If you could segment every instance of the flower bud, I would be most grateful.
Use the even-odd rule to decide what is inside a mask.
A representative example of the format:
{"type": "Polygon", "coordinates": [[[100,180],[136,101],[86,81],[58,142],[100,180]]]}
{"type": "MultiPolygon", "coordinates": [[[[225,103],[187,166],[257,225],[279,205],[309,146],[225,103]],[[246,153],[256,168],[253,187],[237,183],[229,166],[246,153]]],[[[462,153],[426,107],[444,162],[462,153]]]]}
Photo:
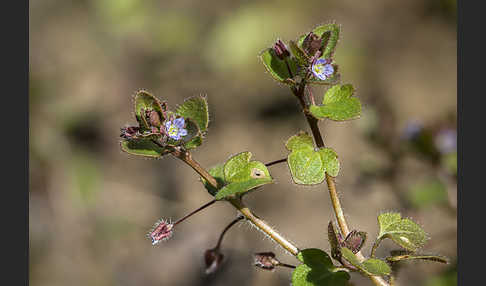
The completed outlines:
{"type": "Polygon", "coordinates": [[[310,32],[305,38],[302,44],[302,47],[307,54],[312,57],[316,54],[316,52],[320,50],[322,42],[322,39],[318,36],[312,32],[310,32]]]}
{"type": "Polygon", "coordinates": [[[272,252],[263,252],[261,253],[255,253],[254,256],[254,265],[263,269],[273,271],[275,267],[280,265],[282,263],[276,259],[275,258],[275,254],[272,252]]]}
{"type": "Polygon", "coordinates": [[[139,130],[139,127],[132,126],[128,126],[130,127],[121,128],[121,132],[120,137],[126,139],[130,139],[134,137],[138,134],[139,130]]]}
{"type": "Polygon", "coordinates": [[[347,248],[351,250],[355,254],[360,251],[365,242],[367,237],[367,233],[362,231],[352,230],[346,237],[343,243],[342,242],[342,246],[347,248]]]}
{"type": "Polygon", "coordinates": [[[174,224],[170,223],[169,222],[162,219],[163,220],[160,220],[155,224],[153,229],[148,233],[148,237],[152,240],[152,245],[154,245],[160,242],[160,241],[169,239],[172,236],[174,224]]]}
{"type": "Polygon", "coordinates": [[[290,56],[290,54],[285,44],[279,39],[274,45],[273,49],[279,59],[284,60],[284,58],[286,58],[290,56]]]}
{"type": "Polygon", "coordinates": [[[210,274],[215,272],[220,266],[224,258],[224,254],[220,253],[219,248],[215,248],[213,249],[209,249],[205,251],[204,257],[206,266],[206,271],[205,269],[206,274],[210,274]]]}

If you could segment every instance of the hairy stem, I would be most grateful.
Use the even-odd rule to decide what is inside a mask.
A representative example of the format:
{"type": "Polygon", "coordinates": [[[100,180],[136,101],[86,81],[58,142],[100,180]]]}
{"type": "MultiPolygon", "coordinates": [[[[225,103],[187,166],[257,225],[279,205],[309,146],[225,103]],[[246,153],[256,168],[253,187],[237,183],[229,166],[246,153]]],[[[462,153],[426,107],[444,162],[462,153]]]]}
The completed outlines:
{"type": "MultiPolygon", "coordinates": [[[[305,80],[296,88],[291,88],[293,93],[298,99],[300,103],[307,120],[312,132],[315,143],[318,148],[324,148],[325,146],[318,124],[318,119],[315,118],[310,114],[308,105],[305,99],[305,92],[306,84],[305,80]]],[[[341,206],[335,183],[334,178],[330,176],[326,173],[325,176],[334,212],[339,225],[340,231],[345,238],[349,233],[349,229],[341,206]]],[[[382,286],[389,286],[388,282],[386,282],[382,277],[369,275],[369,277],[375,285],[382,286]]],[[[365,260],[365,258],[360,251],[356,255],[361,262],[365,260]]]]}
{"type": "MultiPolygon", "coordinates": [[[[244,205],[240,198],[233,198],[228,200],[239,212],[255,226],[271,238],[278,244],[293,255],[295,256],[299,253],[299,249],[292,243],[280,234],[273,228],[264,221],[257,217],[248,207],[244,205]]],[[[173,155],[181,160],[190,166],[203,178],[210,184],[215,188],[219,188],[218,184],[215,178],[212,176],[193,159],[191,155],[188,151],[182,151],[177,149],[172,152],[173,155]]]]}

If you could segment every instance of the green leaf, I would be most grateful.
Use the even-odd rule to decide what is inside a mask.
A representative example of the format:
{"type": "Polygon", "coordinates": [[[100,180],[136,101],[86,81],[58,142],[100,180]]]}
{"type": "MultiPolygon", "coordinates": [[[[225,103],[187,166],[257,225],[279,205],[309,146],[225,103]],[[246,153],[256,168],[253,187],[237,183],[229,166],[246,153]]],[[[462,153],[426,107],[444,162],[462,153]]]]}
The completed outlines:
{"type": "Polygon", "coordinates": [[[181,116],[187,119],[188,118],[193,120],[198,126],[200,131],[204,133],[207,129],[209,120],[208,105],[205,97],[201,96],[195,96],[189,98],[185,100],[183,104],[176,109],[176,114],[181,116]]]}
{"type": "MultiPolygon", "coordinates": [[[[224,168],[224,164],[222,163],[213,167],[208,171],[216,180],[219,186],[223,186],[225,185],[224,174],[223,172],[224,168]]],[[[203,178],[201,176],[201,179],[205,187],[211,195],[215,196],[219,189],[214,187],[210,184],[203,178]]]]}
{"type": "Polygon", "coordinates": [[[289,138],[285,144],[286,148],[290,151],[302,149],[306,148],[307,149],[313,150],[314,148],[313,138],[307,133],[301,130],[298,134],[293,136],[289,138]]]}
{"type": "Polygon", "coordinates": [[[158,99],[151,94],[144,90],[141,90],[136,93],[135,98],[135,112],[136,118],[139,124],[142,129],[148,129],[149,125],[142,111],[152,110],[156,111],[159,115],[162,122],[164,118],[163,112],[167,111],[165,103],[163,103],[158,99]]]}
{"type": "Polygon", "coordinates": [[[292,53],[295,57],[296,58],[298,63],[303,66],[309,66],[310,64],[310,58],[302,49],[302,48],[297,45],[296,42],[292,41],[289,41],[289,46],[292,53]]]}
{"type": "Polygon", "coordinates": [[[292,286],[324,286],[328,285],[341,286],[347,285],[347,281],[350,279],[350,275],[344,271],[337,271],[328,255],[324,251],[317,249],[305,249],[298,253],[297,258],[304,263],[298,266],[292,273],[292,286]]]}
{"type": "Polygon", "coordinates": [[[258,161],[250,161],[252,154],[251,152],[242,152],[230,158],[224,165],[223,170],[225,186],[219,190],[215,197],[218,200],[226,198],[233,195],[239,195],[245,193],[254,188],[273,182],[266,165],[258,161]]]}
{"type": "Polygon", "coordinates": [[[186,143],[185,142],[184,147],[188,150],[194,149],[202,144],[202,138],[201,136],[197,136],[195,137],[186,143]]]}
{"type": "Polygon", "coordinates": [[[272,182],[272,181],[266,178],[267,179],[251,179],[247,181],[237,182],[231,183],[221,188],[215,196],[215,199],[218,200],[224,199],[234,195],[239,195],[247,192],[258,187],[272,182]]]}
{"type": "MultiPolygon", "coordinates": [[[[290,84],[292,83],[291,76],[289,73],[287,66],[284,60],[279,59],[272,48],[268,48],[261,53],[260,57],[266,69],[272,76],[276,80],[283,83],[290,84]]],[[[293,75],[297,75],[297,63],[293,60],[291,58],[287,58],[288,63],[290,68],[293,75]]]]}
{"type": "MultiPolygon", "coordinates": [[[[329,24],[322,25],[313,29],[312,32],[323,39],[322,43],[323,53],[321,58],[330,58],[333,56],[338,40],[339,40],[340,26],[336,24],[331,23],[329,24]],[[329,31],[331,33],[325,33],[329,31]]],[[[297,43],[300,48],[306,36],[307,35],[302,35],[299,39],[297,43]]]]}
{"type": "Polygon", "coordinates": [[[291,173],[293,181],[297,184],[309,185],[322,183],[325,177],[325,171],[320,153],[312,150],[307,150],[299,149],[301,150],[294,151],[290,153],[287,160],[291,173]]]}
{"type": "Polygon", "coordinates": [[[353,86],[350,84],[338,85],[333,86],[326,91],[323,101],[323,105],[310,105],[310,113],[318,119],[322,119],[326,118],[337,121],[341,121],[355,119],[359,117],[361,112],[361,105],[359,99],[355,97],[352,97],[354,90],[353,86]]]}
{"type": "Polygon", "coordinates": [[[343,246],[341,249],[342,256],[350,263],[357,268],[369,275],[380,275],[378,276],[389,275],[391,272],[391,268],[383,261],[379,259],[371,258],[364,261],[360,262],[357,256],[349,249],[343,246]]]}
{"type": "Polygon", "coordinates": [[[415,251],[423,246],[427,242],[428,238],[425,232],[421,227],[411,220],[406,218],[401,218],[401,213],[383,213],[378,216],[378,220],[380,228],[380,232],[376,240],[380,240],[384,238],[389,238],[402,247],[406,249],[411,251],[415,251]]]}
{"type": "Polygon", "coordinates": [[[447,258],[441,256],[431,255],[410,255],[406,254],[408,255],[402,255],[387,257],[386,260],[390,262],[394,262],[410,260],[425,260],[443,263],[448,264],[449,263],[447,258]]]}
{"type": "Polygon", "coordinates": [[[313,139],[306,133],[301,131],[296,135],[289,138],[286,143],[286,148],[292,152],[288,155],[287,162],[290,169],[293,181],[297,184],[309,185],[322,183],[325,177],[325,171],[331,176],[337,176],[339,169],[339,162],[336,154],[331,148],[322,148],[317,151],[314,150],[313,139]]]}
{"type": "Polygon", "coordinates": [[[121,141],[120,144],[122,151],[134,155],[142,156],[152,158],[159,158],[164,155],[169,153],[169,149],[162,148],[157,145],[150,140],[140,139],[135,140],[131,140],[121,141]]]}
{"type": "Polygon", "coordinates": [[[337,158],[337,155],[335,151],[329,148],[323,148],[318,151],[319,155],[320,154],[322,162],[323,162],[323,166],[325,170],[330,176],[335,177],[337,176],[340,168],[340,164],[337,158]]]}
{"type": "Polygon", "coordinates": [[[390,275],[391,273],[391,269],[389,265],[385,262],[379,259],[371,258],[366,260],[362,263],[362,264],[365,270],[373,275],[377,275],[381,276],[386,275],[390,275]]]}

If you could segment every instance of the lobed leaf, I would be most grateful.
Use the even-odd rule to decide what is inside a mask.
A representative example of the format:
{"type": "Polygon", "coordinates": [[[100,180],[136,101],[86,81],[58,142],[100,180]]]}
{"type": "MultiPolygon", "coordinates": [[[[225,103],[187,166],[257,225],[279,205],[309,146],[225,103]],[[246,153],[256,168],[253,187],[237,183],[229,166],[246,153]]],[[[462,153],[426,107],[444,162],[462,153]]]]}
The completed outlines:
{"type": "Polygon", "coordinates": [[[329,285],[342,286],[347,285],[347,281],[350,279],[350,275],[344,271],[337,271],[328,255],[324,251],[317,249],[305,249],[300,251],[297,257],[303,264],[299,265],[292,273],[292,286],[324,286],[329,285]]]}
{"type": "Polygon", "coordinates": [[[223,170],[225,165],[221,163],[213,167],[207,172],[211,173],[209,174],[215,178],[220,188],[216,188],[209,184],[205,179],[201,177],[202,183],[203,183],[205,187],[211,195],[215,196],[218,191],[221,187],[225,185],[224,175],[223,170]]]}
{"type": "Polygon", "coordinates": [[[359,117],[361,113],[361,104],[358,98],[352,96],[354,92],[354,89],[351,84],[347,84],[343,85],[337,85],[333,86],[326,91],[323,101],[323,105],[310,105],[310,112],[315,118],[320,119],[326,118],[337,121],[341,121],[355,119],[359,117]]]}
{"type": "Polygon", "coordinates": [[[384,238],[389,238],[402,247],[406,249],[411,251],[415,251],[423,246],[427,242],[428,238],[425,232],[421,227],[411,220],[406,218],[401,218],[401,213],[383,213],[378,216],[378,220],[380,228],[380,232],[376,240],[380,240],[384,238]]]}
{"type": "Polygon", "coordinates": [[[331,176],[337,176],[339,169],[339,162],[337,159],[337,155],[331,148],[322,148],[316,151],[314,150],[313,139],[305,132],[301,132],[289,138],[286,143],[286,148],[291,152],[288,156],[287,161],[292,177],[293,181],[297,184],[309,185],[322,183],[325,177],[325,171],[331,176]]]}
{"type": "MultiPolygon", "coordinates": [[[[257,187],[274,182],[266,166],[262,163],[258,161],[250,161],[252,155],[251,152],[242,152],[230,158],[224,165],[222,171],[224,178],[224,186],[216,193],[215,198],[218,200],[227,198],[234,195],[239,195],[247,192],[257,187]]],[[[217,171],[221,173],[221,170],[217,171]]]]}

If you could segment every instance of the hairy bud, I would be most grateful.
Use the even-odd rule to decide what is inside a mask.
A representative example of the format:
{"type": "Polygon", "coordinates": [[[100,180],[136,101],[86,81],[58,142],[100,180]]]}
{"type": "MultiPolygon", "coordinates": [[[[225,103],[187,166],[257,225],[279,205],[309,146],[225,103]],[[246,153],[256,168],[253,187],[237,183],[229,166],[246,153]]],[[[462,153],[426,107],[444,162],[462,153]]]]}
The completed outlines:
{"type": "Polygon", "coordinates": [[[172,236],[174,224],[170,223],[169,222],[162,219],[163,220],[160,220],[155,224],[153,229],[148,233],[148,236],[151,240],[153,245],[157,244],[161,241],[169,239],[172,236]]]}
{"type": "Polygon", "coordinates": [[[264,252],[260,253],[255,253],[254,256],[254,265],[260,268],[267,270],[274,270],[275,267],[280,265],[282,263],[276,259],[275,258],[275,254],[272,252],[264,252]]]}

